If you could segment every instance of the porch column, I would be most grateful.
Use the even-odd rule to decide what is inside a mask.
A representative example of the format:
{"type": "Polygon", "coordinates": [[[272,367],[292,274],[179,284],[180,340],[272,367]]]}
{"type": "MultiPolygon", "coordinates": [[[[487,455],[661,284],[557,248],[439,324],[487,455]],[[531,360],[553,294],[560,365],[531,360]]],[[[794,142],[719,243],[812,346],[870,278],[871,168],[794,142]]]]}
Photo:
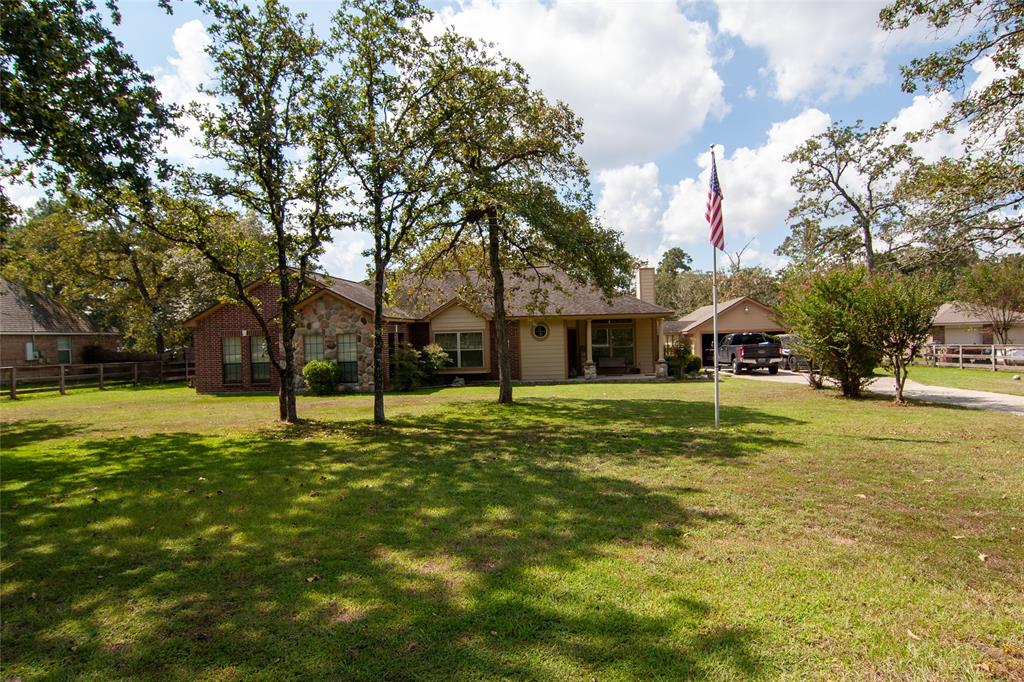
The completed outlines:
{"type": "Polygon", "coordinates": [[[665,359],[664,349],[665,345],[665,339],[663,327],[664,323],[664,319],[658,318],[655,321],[658,344],[658,358],[655,364],[655,374],[657,378],[668,379],[668,364],[665,359]]]}
{"type": "Polygon", "coordinates": [[[596,366],[593,361],[591,320],[587,318],[585,327],[586,341],[586,361],[584,365],[584,377],[588,380],[592,380],[597,378],[597,373],[596,366]]]}

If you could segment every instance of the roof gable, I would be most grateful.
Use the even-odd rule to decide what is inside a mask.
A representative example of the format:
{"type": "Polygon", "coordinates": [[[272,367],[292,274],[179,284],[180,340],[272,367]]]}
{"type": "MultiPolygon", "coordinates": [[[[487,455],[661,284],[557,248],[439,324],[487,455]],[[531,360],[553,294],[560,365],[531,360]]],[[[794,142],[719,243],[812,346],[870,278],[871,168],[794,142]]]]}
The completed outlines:
{"type": "Polygon", "coordinates": [[[99,328],[84,316],[74,312],[50,297],[33,291],[21,284],[0,278],[0,331],[7,334],[20,333],[48,333],[81,334],[111,333],[99,328]]]}

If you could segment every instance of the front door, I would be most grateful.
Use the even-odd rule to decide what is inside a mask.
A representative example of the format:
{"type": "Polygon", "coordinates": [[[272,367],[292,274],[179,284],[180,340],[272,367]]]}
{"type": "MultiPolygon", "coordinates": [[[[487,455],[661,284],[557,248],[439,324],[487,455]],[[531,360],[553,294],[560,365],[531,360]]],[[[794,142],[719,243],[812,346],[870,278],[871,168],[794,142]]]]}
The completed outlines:
{"type": "Polygon", "coordinates": [[[569,378],[577,377],[581,375],[580,358],[577,333],[577,328],[568,328],[566,331],[566,338],[568,362],[567,365],[569,378]]]}

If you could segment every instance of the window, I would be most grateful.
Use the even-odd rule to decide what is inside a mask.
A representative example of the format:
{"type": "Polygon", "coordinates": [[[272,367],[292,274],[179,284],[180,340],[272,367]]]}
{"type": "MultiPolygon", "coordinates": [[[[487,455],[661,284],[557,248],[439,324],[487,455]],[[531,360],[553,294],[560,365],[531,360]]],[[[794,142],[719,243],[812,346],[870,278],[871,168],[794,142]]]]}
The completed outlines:
{"type": "Polygon", "coordinates": [[[549,330],[546,324],[540,323],[533,326],[532,330],[532,334],[535,339],[539,340],[543,340],[547,338],[549,330]]]}
{"type": "Polygon", "coordinates": [[[358,383],[358,338],[356,334],[352,333],[340,334],[337,337],[338,362],[340,373],[340,383],[358,383]]]}
{"type": "Polygon", "coordinates": [[[447,332],[435,334],[435,342],[447,352],[452,361],[452,368],[483,368],[483,332],[447,332]]]}
{"type": "Polygon", "coordinates": [[[268,384],[271,380],[271,366],[266,339],[262,336],[251,337],[250,342],[251,378],[253,384],[268,384]]]}
{"type": "Polygon", "coordinates": [[[241,337],[223,337],[222,344],[223,382],[226,384],[234,384],[241,383],[242,376],[241,367],[241,337]]]}
{"type": "Polygon", "coordinates": [[[318,334],[306,334],[304,337],[304,358],[306,363],[315,360],[320,360],[324,359],[324,340],[322,335],[318,334]]]}
{"type": "Polygon", "coordinates": [[[62,336],[57,338],[57,352],[58,364],[69,364],[72,362],[71,353],[71,341],[70,337],[62,336]]]}
{"type": "Polygon", "coordinates": [[[592,354],[595,362],[602,358],[608,357],[623,358],[627,366],[634,366],[634,340],[632,323],[627,326],[615,326],[613,322],[603,324],[596,322],[591,323],[592,345],[592,354]]]}

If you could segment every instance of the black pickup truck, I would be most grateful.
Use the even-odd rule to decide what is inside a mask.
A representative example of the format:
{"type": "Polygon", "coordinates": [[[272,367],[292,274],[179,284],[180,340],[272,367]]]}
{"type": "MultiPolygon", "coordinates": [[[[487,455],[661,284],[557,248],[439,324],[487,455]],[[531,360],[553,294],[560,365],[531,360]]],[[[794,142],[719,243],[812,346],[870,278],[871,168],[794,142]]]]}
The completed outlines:
{"type": "Polygon", "coordinates": [[[745,368],[751,370],[759,368],[767,369],[773,375],[778,373],[782,360],[782,347],[779,341],[773,337],[762,333],[735,333],[725,335],[720,342],[718,353],[718,360],[719,364],[731,365],[734,373],[738,373],[745,368]]]}

